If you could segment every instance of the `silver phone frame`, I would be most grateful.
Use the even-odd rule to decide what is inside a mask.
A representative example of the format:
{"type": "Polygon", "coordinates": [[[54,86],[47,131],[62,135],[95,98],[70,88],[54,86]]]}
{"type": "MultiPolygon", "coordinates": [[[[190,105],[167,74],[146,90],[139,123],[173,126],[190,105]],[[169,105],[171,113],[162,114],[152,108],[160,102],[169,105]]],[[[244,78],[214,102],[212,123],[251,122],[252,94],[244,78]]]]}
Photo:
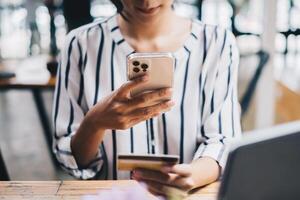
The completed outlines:
{"type": "MultiPolygon", "coordinates": [[[[136,58],[156,58],[163,57],[172,58],[174,60],[173,65],[173,73],[174,75],[175,67],[175,61],[176,59],[173,53],[167,52],[151,52],[147,53],[143,52],[135,52],[137,53],[133,53],[127,56],[126,66],[127,80],[128,81],[130,81],[129,76],[129,70],[130,60],[136,58]]],[[[174,83],[174,77],[173,75],[172,84],[173,85],[174,83]]]]}

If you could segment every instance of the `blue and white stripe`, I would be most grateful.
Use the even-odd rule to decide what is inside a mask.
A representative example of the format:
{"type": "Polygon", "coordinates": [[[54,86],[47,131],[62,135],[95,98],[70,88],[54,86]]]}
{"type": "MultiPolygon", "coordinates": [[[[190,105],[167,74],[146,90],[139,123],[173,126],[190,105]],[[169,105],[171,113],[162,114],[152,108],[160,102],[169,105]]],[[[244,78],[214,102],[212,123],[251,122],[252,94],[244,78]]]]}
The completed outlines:
{"type": "Polygon", "coordinates": [[[127,130],[107,130],[103,141],[95,158],[86,169],[79,169],[72,153],[70,146],[71,137],[75,134],[87,112],[96,104],[127,81],[126,72],[126,57],[135,51],[127,42],[122,35],[117,22],[117,16],[87,25],[73,31],[68,35],[65,47],[61,55],[53,112],[54,127],[55,127],[53,150],[64,169],[74,176],[81,179],[120,179],[129,178],[129,173],[116,171],[117,153],[156,154],[179,154],[181,163],[188,163],[201,157],[210,157],[214,159],[224,168],[228,151],[228,144],[233,137],[239,137],[241,133],[239,105],[237,98],[237,81],[239,57],[234,37],[229,31],[216,26],[207,25],[197,20],[193,21],[190,35],[182,46],[174,54],[176,61],[176,67],[174,77],[173,98],[176,104],[172,110],[155,118],[143,122],[127,130]]]}

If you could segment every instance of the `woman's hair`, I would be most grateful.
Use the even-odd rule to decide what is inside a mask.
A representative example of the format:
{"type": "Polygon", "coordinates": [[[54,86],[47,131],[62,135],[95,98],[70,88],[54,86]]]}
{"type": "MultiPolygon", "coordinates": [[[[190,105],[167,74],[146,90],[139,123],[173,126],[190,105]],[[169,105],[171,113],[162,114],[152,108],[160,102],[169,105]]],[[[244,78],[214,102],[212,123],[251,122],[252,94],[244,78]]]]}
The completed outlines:
{"type": "Polygon", "coordinates": [[[123,9],[123,5],[121,1],[122,0],[111,0],[112,3],[116,6],[118,14],[119,12],[120,14],[123,9]]]}

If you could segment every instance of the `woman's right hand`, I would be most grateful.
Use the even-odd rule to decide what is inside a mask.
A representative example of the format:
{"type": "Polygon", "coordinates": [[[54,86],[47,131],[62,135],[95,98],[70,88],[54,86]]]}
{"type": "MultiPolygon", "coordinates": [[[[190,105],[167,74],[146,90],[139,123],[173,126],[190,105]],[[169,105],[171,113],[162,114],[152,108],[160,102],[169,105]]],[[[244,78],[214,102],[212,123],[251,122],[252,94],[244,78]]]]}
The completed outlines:
{"type": "Polygon", "coordinates": [[[156,90],[133,97],[130,96],[130,92],[135,88],[147,82],[149,78],[146,75],[135,79],[123,85],[117,90],[113,92],[107,97],[101,101],[96,104],[87,114],[90,115],[89,119],[91,119],[94,127],[98,132],[99,130],[103,131],[107,129],[118,130],[124,130],[129,128],[141,122],[149,119],[159,115],[164,112],[168,111],[174,106],[174,102],[170,100],[168,101],[159,101],[165,99],[171,99],[172,95],[172,90],[169,88],[156,90]]]}

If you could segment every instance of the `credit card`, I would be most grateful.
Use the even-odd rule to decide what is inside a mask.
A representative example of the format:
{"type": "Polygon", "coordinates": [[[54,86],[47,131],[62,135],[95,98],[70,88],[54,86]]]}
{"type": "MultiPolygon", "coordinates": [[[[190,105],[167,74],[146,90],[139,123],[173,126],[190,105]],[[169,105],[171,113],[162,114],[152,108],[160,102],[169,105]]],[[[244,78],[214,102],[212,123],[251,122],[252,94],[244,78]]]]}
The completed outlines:
{"type": "Polygon", "coordinates": [[[146,155],[126,154],[120,154],[118,155],[118,159],[117,166],[118,164],[118,169],[121,170],[131,171],[135,169],[140,168],[159,171],[163,166],[171,166],[179,163],[179,156],[177,155],[146,155]]]}

